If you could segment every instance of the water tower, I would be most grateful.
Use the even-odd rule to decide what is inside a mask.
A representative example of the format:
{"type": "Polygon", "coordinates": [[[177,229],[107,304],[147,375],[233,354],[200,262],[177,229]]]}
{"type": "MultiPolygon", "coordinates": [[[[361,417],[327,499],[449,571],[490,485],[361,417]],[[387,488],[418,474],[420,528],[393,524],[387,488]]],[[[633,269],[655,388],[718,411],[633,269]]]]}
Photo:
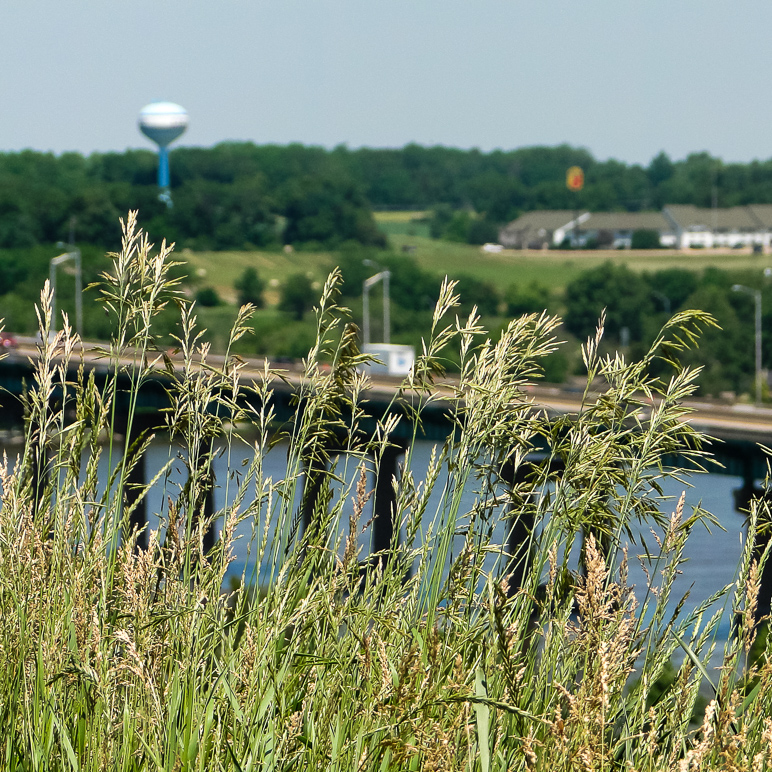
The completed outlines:
{"type": "Polygon", "coordinates": [[[158,145],[159,149],[158,184],[161,191],[159,198],[171,208],[170,182],[168,146],[184,132],[188,124],[188,115],[186,110],[179,105],[169,102],[153,102],[142,109],[139,118],[139,128],[149,139],[158,145]]]}

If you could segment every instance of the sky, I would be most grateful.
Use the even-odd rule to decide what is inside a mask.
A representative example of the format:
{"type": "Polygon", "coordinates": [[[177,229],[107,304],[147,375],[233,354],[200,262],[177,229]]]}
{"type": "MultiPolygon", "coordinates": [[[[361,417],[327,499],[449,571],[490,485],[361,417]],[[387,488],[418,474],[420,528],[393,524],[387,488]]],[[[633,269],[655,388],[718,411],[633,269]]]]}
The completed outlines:
{"type": "Polygon", "coordinates": [[[137,130],[137,114],[146,103],[161,99],[182,104],[190,114],[190,127],[177,144],[207,146],[234,139],[262,143],[400,147],[410,142],[487,150],[567,143],[589,149],[598,158],[645,164],[662,149],[675,160],[703,150],[730,162],[772,158],[772,2],[763,0],[311,0],[0,0],[0,149],[93,152],[152,146],[137,130]]]}

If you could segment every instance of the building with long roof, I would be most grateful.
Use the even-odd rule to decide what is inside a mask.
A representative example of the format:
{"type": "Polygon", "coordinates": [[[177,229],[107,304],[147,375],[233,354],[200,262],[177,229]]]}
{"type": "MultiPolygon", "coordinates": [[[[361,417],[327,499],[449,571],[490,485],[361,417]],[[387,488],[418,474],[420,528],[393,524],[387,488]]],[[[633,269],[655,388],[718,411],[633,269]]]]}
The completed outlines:
{"type": "Polygon", "coordinates": [[[582,225],[579,235],[581,247],[591,242],[599,248],[624,249],[631,249],[634,232],[639,231],[653,231],[658,234],[661,247],[674,247],[676,242],[676,232],[662,212],[644,211],[642,212],[592,212],[582,225]]]}
{"type": "MultiPolygon", "coordinates": [[[[576,211],[568,210],[544,210],[527,212],[500,230],[499,241],[505,248],[520,249],[540,249],[562,243],[567,228],[573,225],[573,219],[578,216],[576,211]]],[[[586,217],[586,212],[579,215],[586,217]]]]}
{"type": "Polygon", "coordinates": [[[660,211],[626,212],[597,212],[561,210],[548,210],[527,212],[501,229],[499,235],[500,243],[507,248],[522,249],[541,249],[559,247],[567,242],[572,247],[592,246],[601,249],[630,249],[635,231],[649,231],[657,233],[660,246],[679,249],[702,248],[738,248],[742,247],[769,248],[772,241],[772,204],[716,208],[701,208],[691,205],[667,205],[660,211]]]}
{"type": "Polygon", "coordinates": [[[772,223],[772,205],[749,205],[724,208],[701,208],[691,205],[666,205],[663,210],[663,214],[671,224],[676,234],[676,246],[682,249],[723,247],[734,248],[757,245],[768,248],[770,241],[770,227],[772,223]]]}

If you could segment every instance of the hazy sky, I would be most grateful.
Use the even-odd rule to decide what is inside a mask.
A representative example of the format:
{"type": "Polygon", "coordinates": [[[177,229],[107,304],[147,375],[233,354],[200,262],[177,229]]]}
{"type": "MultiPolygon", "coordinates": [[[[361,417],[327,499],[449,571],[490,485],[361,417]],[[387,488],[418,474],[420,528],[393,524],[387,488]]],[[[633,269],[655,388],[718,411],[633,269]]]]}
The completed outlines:
{"type": "Polygon", "coordinates": [[[137,113],[148,102],[162,98],[180,103],[190,112],[190,128],[179,144],[208,146],[224,140],[385,147],[413,142],[490,149],[565,142],[589,148],[598,158],[647,163],[662,148],[675,159],[703,149],[730,161],[772,157],[772,2],[765,0],[297,0],[0,0],[0,149],[78,150],[86,152],[150,146],[136,128],[137,113]]]}

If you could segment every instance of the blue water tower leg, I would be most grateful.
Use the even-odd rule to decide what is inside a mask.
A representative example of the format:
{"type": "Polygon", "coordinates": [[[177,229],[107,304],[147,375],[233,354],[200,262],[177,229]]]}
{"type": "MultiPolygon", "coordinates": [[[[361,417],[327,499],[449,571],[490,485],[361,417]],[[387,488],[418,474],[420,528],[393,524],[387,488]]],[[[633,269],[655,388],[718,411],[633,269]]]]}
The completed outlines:
{"type": "Polygon", "coordinates": [[[170,176],[169,167],[168,148],[162,145],[159,149],[158,182],[158,186],[163,190],[168,189],[170,185],[170,176]]]}
{"type": "Polygon", "coordinates": [[[173,205],[170,189],[170,179],[168,149],[167,146],[159,146],[158,186],[161,192],[158,197],[160,201],[164,202],[170,209],[173,205]]]}

